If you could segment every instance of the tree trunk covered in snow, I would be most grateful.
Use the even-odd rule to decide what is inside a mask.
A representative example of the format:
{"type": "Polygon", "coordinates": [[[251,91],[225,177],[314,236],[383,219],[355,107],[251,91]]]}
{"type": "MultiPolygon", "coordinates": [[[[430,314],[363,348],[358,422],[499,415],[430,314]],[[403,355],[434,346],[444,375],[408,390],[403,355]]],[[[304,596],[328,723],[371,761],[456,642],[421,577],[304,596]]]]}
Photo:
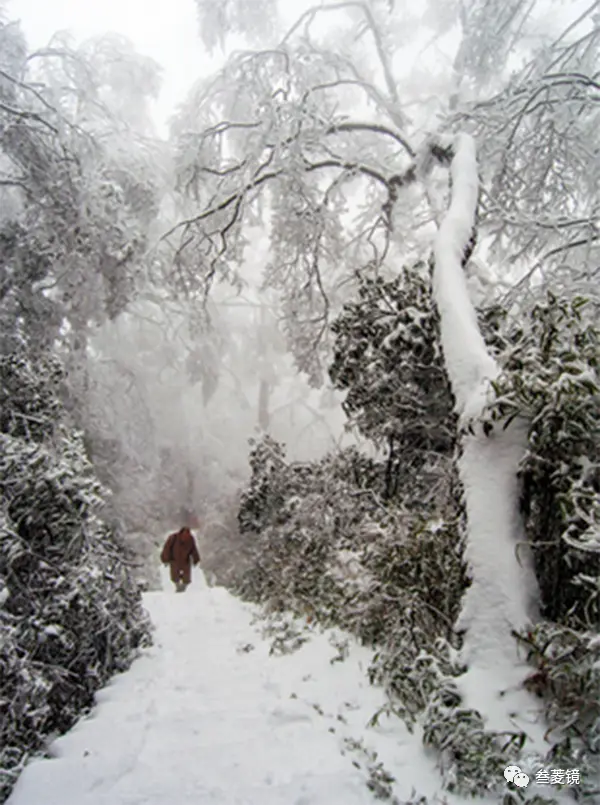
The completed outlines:
{"type": "Polygon", "coordinates": [[[474,142],[470,136],[461,133],[453,141],[451,170],[452,190],[451,203],[440,227],[435,244],[435,265],[433,279],[434,298],[440,314],[442,349],[460,420],[462,454],[459,463],[459,473],[464,486],[467,521],[466,559],[472,582],[464,597],[458,628],[466,632],[462,658],[470,665],[489,667],[514,663],[512,630],[522,628],[533,615],[537,584],[531,566],[523,564],[523,551],[517,556],[517,543],[525,538],[519,508],[518,466],[526,450],[527,429],[524,422],[516,420],[505,430],[498,428],[486,434],[477,420],[489,398],[492,382],[501,371],[487,349],[478,324],[474,308],[469,298],[463,266],[465,253],[474,229],[478,195],[477,163],[474,142]]]}

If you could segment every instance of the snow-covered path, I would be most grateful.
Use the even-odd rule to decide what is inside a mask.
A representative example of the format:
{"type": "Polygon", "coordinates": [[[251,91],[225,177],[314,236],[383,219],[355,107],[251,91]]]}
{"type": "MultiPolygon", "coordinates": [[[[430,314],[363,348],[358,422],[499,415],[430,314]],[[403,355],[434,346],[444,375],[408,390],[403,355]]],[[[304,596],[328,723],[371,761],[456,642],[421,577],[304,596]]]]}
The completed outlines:
{"type": "Polygon", "coordinates": [[[297,652],[281,656],[269,656],[270,643],[262,639],[252,622],[252,609],[219,588],[207,588],[200,573],[183,596],[169,591],[147,594],[144,600],[156,627],[155,644],[124,674],[117,677],[97,695],[98,707],[51,747],[52,758],[32,761],[21,776],[7,805],[197,805],[201,803],[236,805],[355,805],[377,801],[367,786],[369,761],[360,749],[348,747],[347,739],[362,740],[397,778],[396,792],[409,799],[412,788],[430,795],[439,789],[439,777],[417,743],[397,719],[369,729],[365,723],[384,702],[383,692],[369,686],[365,672],[370,656],[367,650],[352,644],[349,657],[343,662],[330,662],[338,653],[325,634],[317,633],[297,652]]]}

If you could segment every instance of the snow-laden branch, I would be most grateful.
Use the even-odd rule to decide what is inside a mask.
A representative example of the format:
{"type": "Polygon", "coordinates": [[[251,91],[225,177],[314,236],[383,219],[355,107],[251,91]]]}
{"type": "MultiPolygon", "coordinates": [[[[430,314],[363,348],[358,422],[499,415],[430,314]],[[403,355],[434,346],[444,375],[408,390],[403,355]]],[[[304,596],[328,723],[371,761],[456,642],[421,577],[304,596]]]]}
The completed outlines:
{"type": "Polygon", "coordinates": [[[329,134],[341,132],[364,131],[379,134],[393,138],[406,150],[410,157],[414,159],[416,155],[414,150],[406,139],[401,135],[388,127],[378,124],[371,123],[353,122],[349,121],[340,123],[332,124],[325,133],[329,134]]]}
{"type": "Polygon", "coordinates": [[[282,44],[287,43],[303,24],[306,34],[315,18],[319,14],[349,9],[358,9],[364,16],[366,29],[372,33],[378,61],[382,70],[385,84],[391,106],[388,111],[397,126],[403,128],[409,122],[407,116],[400,108],[400,100],[397,87],[397,83],[394,77],[392,68],[384,47],[382,33],[377,23],[369,4],[358,0],[342,0],[342,2],[324,4],[312,7],[303,13],[290,29],[284,38],[282,44]]]}
{"type": "Polygon", "coordinates": [[[473,140],[468,134],[459,134],[454,140],[451,166],[452,194],[450,206],[439,229],[434,248],[435,268],[433,279],[434,294],[441,319],[441,334],[446,366],[456,400],[459,413],[465,413],[473,396],[480,388],[485,378],[494,379],[498,373],[498,367],[489,353],[479,327],[474,308],[469,297],[463,267],[464,257],[474,230],[478,196],[478,178],[475,145],[473,140]]]}

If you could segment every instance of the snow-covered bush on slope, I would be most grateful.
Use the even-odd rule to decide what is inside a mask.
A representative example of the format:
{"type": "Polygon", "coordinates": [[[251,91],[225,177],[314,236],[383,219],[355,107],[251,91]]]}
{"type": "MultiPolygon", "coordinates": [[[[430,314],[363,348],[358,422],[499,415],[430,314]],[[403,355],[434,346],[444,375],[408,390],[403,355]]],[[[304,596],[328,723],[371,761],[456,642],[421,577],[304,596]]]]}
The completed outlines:
{"type": "MultiPolygon", "coordinates": [[[[352,632],[376,651],[368,672],[370,681],[383,686],[389,694],[389,706],[373,716],[374,723],[385,713],[400,716],[411,730],[420,724],[424,742],[438,751],[447,789],[470,795],[490,793],[502,781],[502,769],[516,757],[524,737],[519,733],[501,736],[486,728],[480,713],[464,707],[455,680],[464,670],[456,657],[460,642],[453,629],[467,582],[462,553],[458,513],[453,519],[424,519],[393,502],[382,500],[386,481],[385,464],[378,465],[351,449],[310,464],[286,464],[283,448],[267,437],[252,451],[253,476],[239,513],[243,529],[252,546],[253,562],[238,591],[246,598],[264,604],[268,613],[289,611],[328,626],[339,626],[352,632]],[[255,531],[251,524],[261,521],[261,531],[255,531]],[[243,507],[251,500],[250,513],[243,507]]],[[[451,502],[440,500],[440,509],[450,510],[451,502]]],[[[281,638],[286,643],[297,635],[285,633],[281,638]]]]}
{"type": "Polygon", "coordinates": [[[588,302],[580,297],[569,302],[550,296],[533,309],[531,329],[518,337],[506,356],[506,372],[495,385],[497,398],[490,412],[491,424],[499,422],[503,425],[514,416],[525,416],[530,423],[528,449],[520,470],[523,483],[522,503],[528,535],[535,551],[537,572],[542,596],[542,613],[551,620],[563,620],[574,627],[598,625],[600,621],[600,598],[594,592],[595,584],[590,577],[600,572],[600,346],[597,327],[584,312],[588,302]]]}
{"type": "Polygon", "coordinates": [[[240,506],[240,528],[252,542],[253,562],[239,589],[246,598],[266,604],[269,610],[286,610],[353,631],[364,643],[378,648],[369,676],[385,686],[394,700],[393,708],[412,726],[418,713],[426,706],[429,694],[450,674],[459,672],[453,663],[453,628],[465,582],[457,520],[426,521],[398,505],[383,502],[387,467],[361,455],[352,448],[310,464],[285,463],[283,448],[267,437],[252,450],[252,480],[240,506]]]}
{"type": "MultiPolygon", "coordinates": [[[[484,794],[501,779],[504,766],[518,757],[527,740],[520,732],[502,735],[489,731],[479,713],[464,706],[454,680],[463,670],[456,661],[454,625],[466,579],[461,557],[460,512],[456,502],[456,478],[447,478],[446,497],[434,500],[440,516],[429,505],[419,518],[419,480],[408,474],[389,499],[389,465],[371,460],[352,449],[311,464],[286,464],[284,448],[266,437],[252,451],[252,480],[242,499],[239,524],[253,544],[254,564],[243,585],[243,593],[278,610],[286,609],[350,629],[377,649],[369,678],[386,686],[390,694],[390,709],[412,726],[419,718],[425,743],[437,749],[447,788],[469,794],[484,794]]],[[[597,387],[591,379],[597,370],[596,335],[573,307],[551,301],[537,309],[530,325],[508,329],[504,312],[497,308],[479,312],[486,337],[506,371],[497,385],[499,397],[487,416],[489,429],[518,412],[531,419],[530,449],[523,466],[523,497],[528,535],[536,552],[536,567],[547,619],[519,637],[537,668],[526,684],[548,698],[548,724],[559,729],[547,762],[591,771],[598,740],[598,637],[597,554],[591,549],[597,494],[597,387]],[[557,562],[557,545],[547,538],[554,534],[555,540],[567,539],[557,562]],[[565,382],[571,365],[576,382],[565,382]],[[555,409],[558,390],[563,414],[555,409]]],[[[363,397],[353,395],[353,411],[376,436],[390,420],[401,433],[402,420],[388,394],[370,394],[365,365],[382,360],[382,350],[372,352],[368,339],[386,340],[386,329],[365,325],[358,348],[349,336],[351,316],[347,307],[344,334],[350,358],[337,354],[338,367],[346,367],[347,388],[365,392],[363,397]],[[390,419],[368,412],[374,405],[390,406],[390,419]]],[[[425,396],[405,411],[407,416],[428,401],[425,396]]],[[[416,444],[406,459],[419,464],[416,444]]],[[[359,327],[360,311],[358,304],[352,321],[359,327]]]]}
{"type": "Polygon", "coordinates": [[[489,412],[488,426],[492,429],[516,416],[525,416],[529,423],[528,450],[521,464],[522,504],[528,540],[533,549],[544,620],[519,637],[536,667],[527,684],[547,701],[547,718],[553,730],[553,759],[582,769],[583,777],[597,765],[600,752],[600,390],[597,312],[590,301],[579,297],[569,300],[549,296],[534,307],[529,330],[511,334],[505,357],[506,370],[496,384],[497,399],[489,412]]]}
{"type": "Polygon", "coordinates": [[[130,576],[125,556],[114,529],[101,519],[105,494],[84,452],[82,438],[67,427],[56,391],[62,375],[60,366],[49,357],[32,361],[23,354],[0,358],[0,641],[0,801],[4,801],[29,754],[41,748],[49,735],[68,729],[85,708],[92,703],[94,691],[113,674],[128,667],[138,648],[149,640],[149,624],[141,606],[140,592],[130,576]]]}

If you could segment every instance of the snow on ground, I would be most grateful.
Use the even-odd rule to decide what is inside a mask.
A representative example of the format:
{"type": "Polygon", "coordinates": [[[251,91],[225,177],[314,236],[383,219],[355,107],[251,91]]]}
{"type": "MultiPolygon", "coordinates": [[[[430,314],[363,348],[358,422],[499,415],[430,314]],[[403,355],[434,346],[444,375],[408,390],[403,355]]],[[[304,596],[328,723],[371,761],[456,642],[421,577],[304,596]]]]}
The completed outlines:
{"type": "MultiPolygon", "coordinates": [[[[314,631],[309,641],[292,654],[270,655],[272,639],[263,639],[253,617],[256,611],[221,588],[208,588],[199,572],[186,594],[176,594],[170,589],[146,594],[145,602],[156,627],[155,642],[131,667],[98,693],[96,708],[50,747],[51,758],[32,760],[21,776],[7,805],[192,805],[225,803],[229,805],[359,805],[378,801],[367,787],[369,762],[359,749],[349,747],[347,740],[361,742],[397,779],[394,790],[402,802],[410,797],[412,789],[432,797],[441,789],[433,758],[426,757],[418,735],[409,735],[400,719],[383,717],[378,727],[366,726],[373,714],[386,702],[382,690],[369,686],[366,673],[371,654],[350,638],[348,658],[332,663],[339,651],[330,642],[335,633],[314,631]]],[[[447,796],[448,803],[463,803],[463,799],[447,796]]]]}

